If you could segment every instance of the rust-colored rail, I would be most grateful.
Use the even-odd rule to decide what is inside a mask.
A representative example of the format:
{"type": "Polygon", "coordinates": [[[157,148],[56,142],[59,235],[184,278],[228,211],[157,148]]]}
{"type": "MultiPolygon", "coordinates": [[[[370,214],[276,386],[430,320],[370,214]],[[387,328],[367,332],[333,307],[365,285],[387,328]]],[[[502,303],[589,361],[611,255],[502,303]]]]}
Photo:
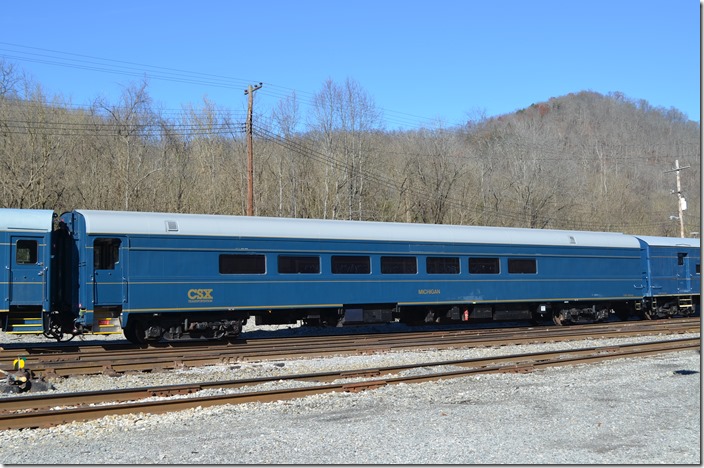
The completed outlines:
{"type": "Polygon", "coordinates": [[[118,346],[111,344],[75,347],[59,352],[57,347],[40,347],[7,349],[0,352],[0,370],[12,371],[12,362],[19,356],[25,357],[25,367],[31,370],[34,377],[48,377],[97,374],[113,375],[133,371],[155,371],[251,360],[277,359],[372,353],[397,349],[439,349],[457,347],[493,347],[514,344],[528,344],[566,341],[593,338],[608,338],[660,334],[700,332],[699,318],[662,321],[619,322],[575,327],[529,327],[490,329],[449,330],[424,332],[330,336],[300,337],[248,340],[225,344],[185,344],[141,348],[130,345],[118,346]]]}
{"type": "Polygon", "coordinates": [[[335,392],[356,392],[401,383],[415,383],[447,379],[482,373],[528,372],[548,367],[593,363],[611,359],[639,357],[671,352],[700,349],[700,339],[681,339],[625,345],[502,356],[478,359],[447,361],[398,366],[375,369],[346,370],[322,373],[284,376],[266,378],[121,390],[0,399],[0,429],[47,427],[73,421],[85,421],[109,415],[139,413],[161,413],[191,408],[251,402],[266,402],[290,399],[316,394],[335,392]],[[88,406],[92,403],[130,400],[154,396],[169,396],[193,393],[208,388],[236,388],[284,380],[296,380],[325,382],[364,377],[365,380],[294,388],[234,393],[225,395],[168,399],[154,401],[88,406]],[[414,368],[448,367],[463,367],[467,369],[445,371],[389,378],[384,376],[395,374],[414,368]],[[41,408],[81,404],[77,407],[51,410],[41,408]]]}

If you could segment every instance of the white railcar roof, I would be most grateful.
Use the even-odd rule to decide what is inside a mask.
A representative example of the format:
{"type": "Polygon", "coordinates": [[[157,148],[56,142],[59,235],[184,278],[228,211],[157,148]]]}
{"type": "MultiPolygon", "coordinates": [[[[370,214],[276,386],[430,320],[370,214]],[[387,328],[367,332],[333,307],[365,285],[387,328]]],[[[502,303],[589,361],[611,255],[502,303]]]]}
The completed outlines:
{"type": "Polygon", "coordinates": [[[669,237],[647,236],[642,236],[638,235],[634,237],[640,239],[650,246],[668,246],[675,247],[679,246],[688,247],[693,247],[700,248],[700,239],[696,238],[677,238],[669,237]]]}
{"type": "Polygon", "coordinates": [[[29,231],[48,232],[52,231],[53,218],[54,212],[51,210],[31,209],[0,208],[0,231],[29,231]]]}
{"type": "Polygon", "coordinates": [[[635,237],[618,233],[529,229],[525,228],[484,227],[333,220],[286,218],[132,212],[75,210],[84,217],[88,234],[188,235],[197,236],[225,236],[230,237],[349,240],[496,244],[617,247],[626,248],[639,248],[640,244],[635,237]]]}

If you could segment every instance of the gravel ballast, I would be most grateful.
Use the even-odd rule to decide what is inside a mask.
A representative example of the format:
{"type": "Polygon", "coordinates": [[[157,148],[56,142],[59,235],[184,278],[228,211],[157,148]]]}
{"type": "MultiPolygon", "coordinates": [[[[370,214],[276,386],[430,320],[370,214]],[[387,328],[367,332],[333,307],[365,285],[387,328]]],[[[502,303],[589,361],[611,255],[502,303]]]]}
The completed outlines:
{"type": "MultiPolygon", "coordinates": [[[[4,464],[148,464],[242,464],[246,463],[365,464],[391,463],[422,464],[550,463],[554,464],[701,463],[700,424],[700,352],[686,351],[639,359],[620,359],[592,365],[546,369],[527,374],[488,374],[430,383],[393,385],[365,392],[318,395],[289,401],[200,408],[161,415],[142,414],[110,417],[44,429],[0,431],[0,462],[4,464]]],[[[378,367],[406,362],[423,362],[607,345],[668,339],[676,336],[648,337],[457,350],[437,350],[303,360],[237,364],[154,374],[140,374],[111,378],[102,376],[66,379],[54,382],[59,392],[250,377],[322,371],[342,365],[349,368],[378,367]]],[[[697,335],[676,335],[683,338],[697,335]]]]}

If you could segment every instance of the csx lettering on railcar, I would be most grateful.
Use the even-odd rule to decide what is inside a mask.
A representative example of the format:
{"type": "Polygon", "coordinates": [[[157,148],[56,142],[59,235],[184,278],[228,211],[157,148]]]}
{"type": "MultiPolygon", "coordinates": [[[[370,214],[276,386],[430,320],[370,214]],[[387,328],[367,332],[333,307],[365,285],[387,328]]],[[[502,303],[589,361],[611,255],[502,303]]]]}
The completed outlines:
{"type": "Polygon", "coordinates": [[[187,293],[188,298],[190,302],[212,302],[213,298],[212,293],[214,289],[190,289],[187,293]]]}

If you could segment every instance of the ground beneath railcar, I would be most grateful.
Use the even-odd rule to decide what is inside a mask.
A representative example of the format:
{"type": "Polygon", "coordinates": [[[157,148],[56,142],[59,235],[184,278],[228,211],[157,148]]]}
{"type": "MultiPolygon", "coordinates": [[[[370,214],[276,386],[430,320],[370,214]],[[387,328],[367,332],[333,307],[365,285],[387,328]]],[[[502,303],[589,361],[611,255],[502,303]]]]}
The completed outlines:
{"type": "MultiPolygon", "coordinates": [[[[534,325],[526,321],[506,322],[469,323],[412,326],[401,323],[354,325],[342,327],[316,327],[302,326],[301,320],[297,324],[281,325],[255,325],[252,318],[243,328],[241,339],[248,339],[277,337],[275,338],[329,335],[342,335],[420,331],[505,328],[524,327],[534,325]]],[[[0,347],[3,343],[48,342],[56,342],[41,335],[23,334],[13,334],[0,332],[0,347]]],[[[104,335],[95,335],[89,334],[73,338],[72,343],[98,344],[105,341],[126,341],[123,333],[104,335]]],[[[619,322],[618,318],[614,316],[609,318],[606,322],[619,322]]],[[[546,322],[535,326],[550,326],[553,322],[546,322]]],[[[628,321],[635,321],[635,318],[628,321]]]]}

